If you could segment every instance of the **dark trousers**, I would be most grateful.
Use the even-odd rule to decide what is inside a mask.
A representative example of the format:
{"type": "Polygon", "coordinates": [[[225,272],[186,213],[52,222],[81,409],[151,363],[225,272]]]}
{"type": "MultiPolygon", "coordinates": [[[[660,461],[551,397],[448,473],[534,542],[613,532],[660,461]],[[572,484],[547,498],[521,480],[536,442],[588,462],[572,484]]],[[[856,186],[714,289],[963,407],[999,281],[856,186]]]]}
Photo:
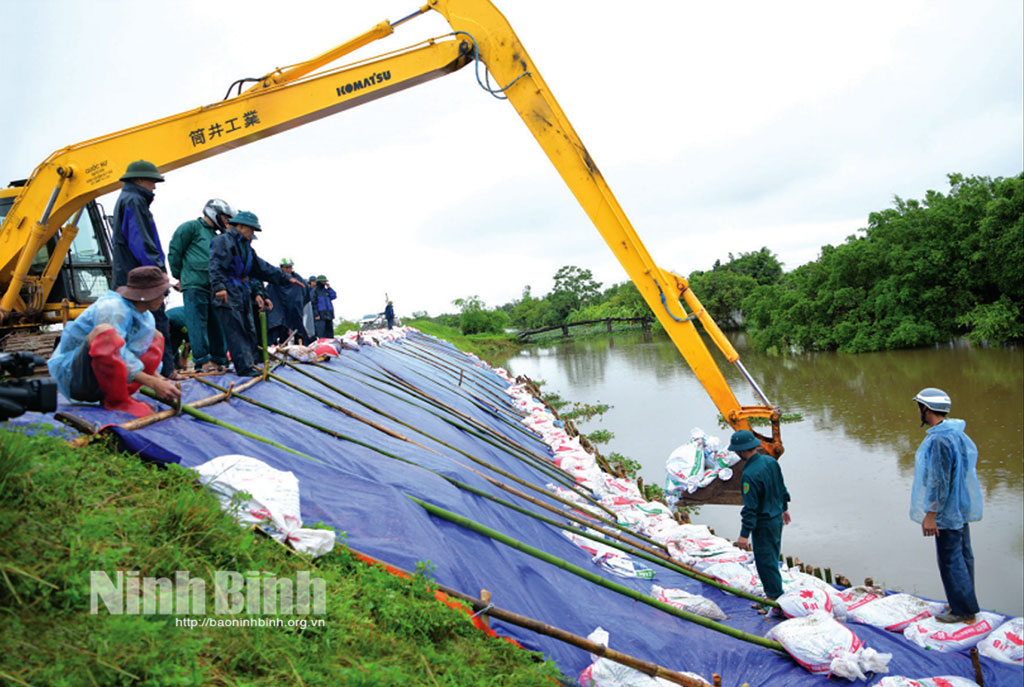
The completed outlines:
{"type": "Polygon", "coordinates": [[[328,318],[322,315],[319,320],[315,320],[316,334],[318,338],[334,338],[333,323],[333,318],[328,318]]]}
{"type": "Polygon", "coordinates": [[[781,539],[783,524],[781,517],[770,520],[759,521],[753,530],[751,536],[752,548],[755,559],[755,566],[761,581],[764,592],[769,599],[779,598],[783,592],[781,574],[779,568],[779,559],[781,552],[781,539]]]}
{"type": "MultiPolygon", "coordinates": [[[[159,309],[154,314],[156,329],[164,336],[164,341],[169,344],[171,340],[170,331],[170,323],[166,313],[166,305],[161,305],[159,309]]],[[[170,377],[175,371],[174,353],[169,345],[165,345],[160,369],[163,377],[170,377]]]]}
{"type": "Polygon", "coordinates": [[[183,291],[185,321],[189,337],[193,360],[197,368],[210,361],[222,365],[227,364],[226,346],[223,330],[212,303],[213,297],[210,292],[202,289],[187,289],[183,291]]]}
{"type": "Polygon", "coordinates": [[[961,529],[939,529],[936,539],[937,558],[940,575],[950,608],[950,612],[955,615],[973,615],[980,610],[976,597],[974,581],[974,559],[970,541],[969,525],[965,524],[961,529]]]}
{"type": "Polygon", "coordinates": [[[248,372],[254,365],[254,352],[256,348],[256,334],[253,322],[253,311],[247,289],[239,286],[229,286],[227,290],[228,294],[228,303],[215,299],[215,309],[220,322],[236,373],[248,372]]]}

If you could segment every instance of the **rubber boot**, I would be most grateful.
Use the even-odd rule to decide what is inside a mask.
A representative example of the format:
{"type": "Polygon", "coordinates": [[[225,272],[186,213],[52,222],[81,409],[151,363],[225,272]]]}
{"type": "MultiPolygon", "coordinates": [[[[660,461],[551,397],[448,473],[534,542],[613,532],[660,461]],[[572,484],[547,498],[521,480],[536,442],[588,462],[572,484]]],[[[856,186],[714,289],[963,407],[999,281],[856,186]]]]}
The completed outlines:
{"type": "MultiPolygon", "coordinates": [[[[144,372],[151,374],[155,374],[162,362],[162,358],[164,350],[164,339],[161,337],[155,337],[147,351],[138,357],[144,366],[144,372]]],[[[128,393],[131,395],[135,394],[142,385],[139,383],[132,383],[128,385],[128,393]]]]}
{"type": "Polygon", "coordinates": [[[90,344],[89,350],[92,368],[104,397],[103,406],[107,409],[126,412],[137,417],[144,417],[153,413],[153,409],[146,403],[133,399],[129,392],[127,380],[127,368],[120,356],[120,350],[125,341],[112,329],[98,334],[90,344]]]}

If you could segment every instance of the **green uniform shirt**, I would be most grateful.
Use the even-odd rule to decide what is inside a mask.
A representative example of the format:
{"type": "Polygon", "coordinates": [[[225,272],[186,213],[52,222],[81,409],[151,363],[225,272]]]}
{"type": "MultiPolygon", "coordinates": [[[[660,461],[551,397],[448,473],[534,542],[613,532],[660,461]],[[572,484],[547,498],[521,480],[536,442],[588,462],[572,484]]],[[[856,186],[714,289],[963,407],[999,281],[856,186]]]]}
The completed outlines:
{"type": "Polygon", "coordinates": [[[172,276],[180,280],[182,290],[201,289],[210,292],[209,273],[210,243],[217,234],[214,228],[208,225],[200,218],[186,222],[179,226],[171,239],[168,256],[168,263],[172,276]]]}
{"type": "Polygon", "coordinates": [[[742,487],[744,505],[741,514],[741,537],[748,537],[758,523],[779,518],[787,509],[790,498],[777,460],[759,451],[751,457],[743,468],[742,487]]]}

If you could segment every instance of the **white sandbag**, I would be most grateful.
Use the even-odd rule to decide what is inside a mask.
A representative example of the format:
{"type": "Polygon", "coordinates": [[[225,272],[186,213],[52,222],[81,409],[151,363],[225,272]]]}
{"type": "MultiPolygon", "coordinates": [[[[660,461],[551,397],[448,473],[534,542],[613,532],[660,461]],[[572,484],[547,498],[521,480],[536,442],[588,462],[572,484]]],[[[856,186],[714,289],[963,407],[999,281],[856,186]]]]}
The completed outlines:
{"type": "Polygon", "coordinates": [[[719,470],[732,467],[739,461],[739,456],[723,447],[721,439],[715,436],[709,435],[698,428],[694,428],[691,432],[691,438],[701,446],[703,453],[705,467],[719,470]]]}
{"type": "Polygon", "coordinates": [[[711,535],[707,537],[675,540],[668,543],[668,550],[670,557],[683,563],[704,570],[715,563],[731,563],[746,564],[753,563],[754,558],[752,553],[738,548],[726,539],[711,535]]]}
{"type": "Polygon", "coordinates": [[[761,582],[755,569],[743,564],[735,562],[714,563],[704,569],[703,572],[722,582],[728,586],[761,597],[765,597],[761,582]]]}
{"type": "Polygon", "coordinates": [[[1000,625],[1004,619],[1001,615],[982,611],[977,614],[973,623],[940,623],[931,617],[912,623],[903,631],[904,637],[923,648],[943,652],[959,651],[973,647],[1000,625]]]}
{"type": "Polygon", "coordinates": [[[593,563],[618,576],[642,579],[652,579],[655,575],[655,571],[648,566],[633,560],[629,555],[620,550],[567,530],[560,530],[561,534],[567,538],[590,555],[593,563]]]}
{"type": "Polygon", "coordinates": [[[1024,617],[1015,617],[999,626],[996,630],[979,642],[977,646],[979,653],[995,660],[1012,665],[1024,666],[1024,617]]]}
{"type": "Polygon", "coordinates": [[[670,455],[666,462],[666,478],[665,489],[666,493],[679,493],[686,490],[688,485],[699,481],[704,468],[703,450],[697,442],[690,441],[676,448],[670,455]]]}
{"type": "Polygon", "coordinates": [[[838,592],[840,598],[844,601],[848,612],[853,610],[865,604],[880,598],[884,597],[884,591],[878,587],[871,587],[859,585],[838,592]]]}
{"type": "Polygon", "coordinates": [[[944,604],[940,602],[931,602],[909,594],[901,593],[881,597],[848,609],[848,621],[874,626],[893,632],[901,632],[910,624],[930,617],[943,611],[944,604]]]}
{"type": "Polygon", "coordinates": [[[786,617],[791,618],[808,616],[817,611],[823,611],[840,621],[846,620],[846,609],[841,599],[835,594],[826,589],[818,587],[803,587],[787,591],[777,599],[780,608],[786,617]]]}
{"type": "Polygon", "coordinates": [[[875,683],[874,687],[979,687],[978,683],[970,679],[958,676],[942,676],[927,678],[919,678],[913,679],[902,676],[888,676],[875,683]]]}
{"type": "Polygon", "coordinates": [[[838,600],[842,602],[845,610],[848,606],[838,590],[830,584],[819,578],[801,571],[795,567],[790,568],[786,566],[781,566],[780,572],[782,579],[783,591],[791,591],[796,589],[811,588],[818,588],[823,589],[831,594],[838,600]]]}
{"type": "Polygon", "coordinates": [[[724,620],[729,617],[712,601],[700,595],[693,594],[677,588],[666,588],[656,585],[652,585],[650,595],[657,600],[688,612],[715,620],[724,620]]]}
{"type": "MultiPolygon", "coordinates": [[[[676,683],[660,678],[651,677],[633,668],[615,662],[606,658],[600,658],[582,671],[578,679],[579,686],[588,687],[675,687],[676,683]]],[[[682,672],[681,674],[700,681],[705,685],[711,684],[698,675],[690,672],[682,672]]]]}
{"type": "MultiPolygon", "coordinates": [[[[637,670],[591,653],[591,658],[594,662],[583,670],[578,679],[578,684],[584,687],[672,687],[676,684],[663,679],[651,677],[637,670]]],[[[588,640],[609,647],[609,633],[599,626],[588,636],[588,640]]],[[[709,683],[700,676],[691,672],[680,673],[711,687],[709,683]]]]}
{"type": "Polygon", "coordinates": [[[258,524],[277,540],[290,545],[298,551],[318,556],[331,551],[335,543],[335,531],[302,528],[298,480],[292,472],[276,470],[258,459],[242,455],[223,455],[215,458],[194,468],[199,474],[199,482],[207,486],[217,497],[223,509],[227,510],[244,526],[258,524]],[[248,493],[251,498],[238,504],[235,499],[238,493],[248,493]]]}
{"type": "Polygon", "coordinates": [[[791,656],[803,667],[810,672],[831,674],[851,680],[867,680],[866,672],[887,673],[891,654],[879,653],[865,646],[862,640],[851,630],[824,612],[819,611],[808,616],[786,620],[770,629],[765,637],[778,641],[791,656]]]}

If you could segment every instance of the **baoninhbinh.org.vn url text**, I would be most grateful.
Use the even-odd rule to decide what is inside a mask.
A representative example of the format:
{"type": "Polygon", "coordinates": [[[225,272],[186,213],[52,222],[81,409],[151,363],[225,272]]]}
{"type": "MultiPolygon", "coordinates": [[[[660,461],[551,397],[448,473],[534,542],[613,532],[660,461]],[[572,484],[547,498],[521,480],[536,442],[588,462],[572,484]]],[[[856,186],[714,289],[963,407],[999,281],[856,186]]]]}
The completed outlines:
{"type": "Polygon", "coordinates": [[[305,629],[309,627],[324,627],[326,623],[325,618],[296,618],[264,617],[230,618],[209,616],[188,616],[175,618],[175,627],[191,629],[200,628],[282,628],[286,627],[291,628],[305,629]]]}

